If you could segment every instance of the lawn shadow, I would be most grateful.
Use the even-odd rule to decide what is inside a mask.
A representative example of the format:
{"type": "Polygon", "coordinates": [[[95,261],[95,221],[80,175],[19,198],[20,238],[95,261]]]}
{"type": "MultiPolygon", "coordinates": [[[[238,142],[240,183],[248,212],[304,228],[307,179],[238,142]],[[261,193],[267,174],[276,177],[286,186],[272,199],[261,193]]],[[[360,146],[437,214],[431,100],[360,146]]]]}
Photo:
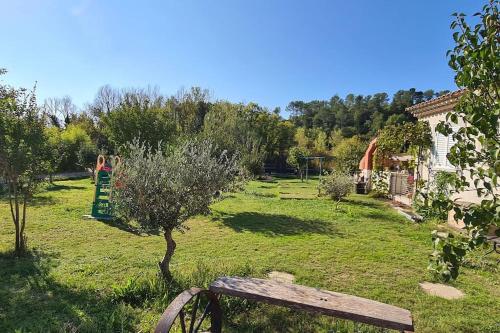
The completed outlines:
{"type": "Polygon", "coordinates": [[[57,266],[57,256],[44,253],[40,251],[32,251],[21,257],[17,258],[11,253],[0,253],[0,312],[2,316],[0,323],[0,332],[24,331],[31,332],[57,331],[61,332],[92,331],[118,331],[122,322],[127,330],[133,330],[132,324],[134,320],[131,315],[123,311],[121,304],[113,304],[110,300],[94,290],[67,286],[54,279],[51,270],[57,266]]]}
{"type": "Polygon", "coordinates": [[[57,203],[59,201],[50,196],[35,196],[31,198],[28,203],[28,208],[29,206],[34,207],[38,207],[42,206],[53,205],[57,203]]]}
{"type": "Polygon", "coordinates": [[[114,218],[112,219],[97,219],[97,221],[101,222],[109,226],[120,229],[120,230],[128,232],[138,236],[151,235],[158,235],[161,233],[158,231],[146,231],[134,225],[132,225],[118,218],[114,218]]]}
{"type": "Polygon", "coordinates": [[[360,206],[375,208],[384,208],[386,205],[381,201],[370,201],[360,200],[355,198],[349,197],[348,197],[344,199],[343,202],[348,203],[355,205],[360,206]]]}
{"type": "Polygon", "coordinates": [[[278,196],[274,193],[268,193],[252,191],[245,191],[244,194],[251,196],[266,198],[275,198],[278,196]]]}
{"type": "Polygon", "coordinates": [[[83,186],[67,185],[54,184],[50,184],[44,189],[49,192],[65,190],[83,190],[87,189],[87,188],[83,186]]]}
{"type": "MultiPolygon", "coordinates": [[[[56,204],[59,201],[50,196],[38,196],[38,195],[29,199],[28,204],[27,202],[27,207],[36,207],[50,205],[56,204]]],[[[0,196],[0,202],[2,202],[8,205],[9,205],[9,199],[8,195],[2,195],[4,196],[0,196]]],[[[20,199],[20,204],[22,204],[22,199],[20,199]]]]}
{"type": "MultiPolygon", "coordinates": [[[[381,211],[377,210],[376,211],[370,210],[364,210],[362,211],[357,213],[359,217],[380,222],[380,221],[387,222],[391,222],[398,223],[402,221],[409,222],[411,222],[407,220],[401,215],[390,215],[386,212],[381,211]]],[[[393,208],[389,208],[387,209],[391,209],[393,208]]]]}
{"type": "Polygon", "coordinates": [[[267,236],[285,236],[307,234],[319,234],[331,237],[342,236],[333,224],[322,220],[314,220],[300,219],[285,215],[281,215],[267,214],[255,212],[247,212],[232,214],[226,214],[218,211],[215,218],[219,220],[226,226],[231,228],[237,232],[241,232],[248,231],[263,234],[267,236]]]}
{"type": "Polygon", "coordinates": [[[280,196],[280,200],[313,200],[318,198],[316,197],[312,197],[296,196],[292,196],[284,197],[280,196]]]}

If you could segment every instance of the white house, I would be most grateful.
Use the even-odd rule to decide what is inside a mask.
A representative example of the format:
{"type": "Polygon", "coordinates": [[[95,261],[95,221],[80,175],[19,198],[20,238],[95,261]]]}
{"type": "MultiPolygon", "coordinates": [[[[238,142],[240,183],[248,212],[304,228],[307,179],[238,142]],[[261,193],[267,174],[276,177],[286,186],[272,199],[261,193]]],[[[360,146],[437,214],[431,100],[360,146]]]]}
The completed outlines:
{"type": "MultiPolygon", "coordinates": [[[[410,112],[421,121],[427,121],[432,131],[433,145],[429,158],[423,161],[419,167],[421,179],[432,182],[434,174],[439,171],[457,172],[457,169],[451,164],[447,158],[450,149],[455,143],[451,135],[447,136],[437,132],[435,128],[438,123],[442,121],[446,121],[446,116],[448,112],[452,111],[461,96],[465,91],[459,90],[441,96],[425,102],[417,104],[405,110],[410,112]]],[[[479,203],[480,199],[477,195],[476,191],[473,186],[465,191],[455,195],[453,199],[457,199],[465,203],[479,203]]],[[[459,124],[454,125],[456,129],[464,124],[459,124]]]]}
{"type": "MultiPolygon", "coordinates": [[[[439,133],[435,130],[437,124],[441,121],[445,121],[447,113],[453,110],[459,99],[465,90],[459,90],[441,96],[437,98],[421,103],[415,105],[406,109],[406,111],[410,112],[421,121],[427,121],[432,131],[433,143],[433,147],[430,153],[430,157],[422,162],[418,167],[421,175],[421,179],[432,182],[434,176],[438,171],[459,172],[447,159],[447,155],[454,144],[454,141],[451,135],[447,137],[439,133]]],[[[481,200],[477,193],[471,180],[471,187],[460,193],[454,194],[452,198],[465,205],[473,203],[479,203],[481,200]]],[[[451,211],[448,217],[448,223],[457,226],[451,211]]],[[[463,126],[465,124],[458,123],[455,128],[463,126]]],[[[464,227],[463,223],[459,222],[458,227],[464,227]]],[[[494,191],[498,193],[498,187],[494,191]]]]}

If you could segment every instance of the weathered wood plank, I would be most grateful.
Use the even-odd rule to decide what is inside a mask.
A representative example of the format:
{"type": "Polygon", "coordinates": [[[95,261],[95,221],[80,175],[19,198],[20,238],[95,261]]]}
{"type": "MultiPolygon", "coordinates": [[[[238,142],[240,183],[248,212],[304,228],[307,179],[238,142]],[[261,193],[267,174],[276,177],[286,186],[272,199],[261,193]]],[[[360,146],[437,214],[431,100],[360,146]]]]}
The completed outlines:
{"type": "Polygon", "coordinates": [[[282,283],[263,279],[232,277],[221,277],[212,283],[209,289],[215,293],[244,298],[281,306],[312,312],[355,321],[380,327],[394,329],[402,331],[414,331],[413,323],[410,311],[390,305],[359,297],[299,285],[282,283]]]}

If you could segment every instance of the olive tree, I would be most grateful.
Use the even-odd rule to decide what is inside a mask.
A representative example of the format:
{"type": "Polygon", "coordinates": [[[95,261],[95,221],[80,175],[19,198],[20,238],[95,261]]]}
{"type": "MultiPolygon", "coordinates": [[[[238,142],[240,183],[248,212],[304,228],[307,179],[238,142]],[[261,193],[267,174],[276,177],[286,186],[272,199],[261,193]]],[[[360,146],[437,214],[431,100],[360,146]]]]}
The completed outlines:
{"type": "MultiPolygon", "coordinates": [[[[24,89],[18,89],[5,85],[0,84],[0,174],[7,183],[10,212],[15,229],[15,255],[21,255],[26,249],[26,239],[25,232],[28,202],[41,179],[39,175],[46,171],[48,164],[47,157],[46,138],[44,128],[44,118],[37,106],[35,92],[24,89]]],[[[0,69],[0,75],[5,73],[5,70],[0,69]]]]}
{"type": "Polygon", "coordinates": [[[171,279],[170,262],[176,248],[176,244],[172,236],[174,230],[184,231],[188,228],[184,224],[190,217],[202,214],[208,214],[210,204],[220,196],[221,191],[227,190],[234,184],[238,174],[238,166],[236,155],[229,158],[225,151],[216,155],[216,146],[205,140],[196,140],[185,142],[174,147],[152,149],[136,141],[128,145],[127,150],[129,154],[124,158],[122,163],[115,168],[113,186],[113,202],[119,215],[130,221],[134,220],[147,232],[162,231],[166,244],[166,252],[159,264],[160,270],[166,279],[171,279]]]}

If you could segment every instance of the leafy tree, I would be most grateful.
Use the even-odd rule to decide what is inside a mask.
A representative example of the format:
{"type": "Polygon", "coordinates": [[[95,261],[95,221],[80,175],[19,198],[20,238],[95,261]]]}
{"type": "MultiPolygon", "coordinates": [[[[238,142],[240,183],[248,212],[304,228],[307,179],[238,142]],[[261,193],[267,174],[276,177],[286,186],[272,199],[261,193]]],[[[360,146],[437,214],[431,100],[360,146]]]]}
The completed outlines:
{"type": "Polygon", "coordinates": [[[204,119],[210,108],[210,94],[208,90],[197,87],[192,87],[190,91],[180,90],[175,97],[171,97],[167,102],[168,107],[173,114],[178,131],[190,135],[200,132],[203,129],[204,119]]]}
{"type": "MultiPolygon", "coordinates": [[[[416,159],[416,165],[418,166],[425,156],[429,151],[432,146],[432,135],[430,127],[428,122],[424,121],[418,121],[415,123],[406,123],[402,129],[404,133],[405,144],[408,148],[408,152],[413,152],[413,154],[416,159]]],[[[420,179],[420,171],[418,167],[416,169],[417,179],[420,179]]],[[[417,192],[419,189],[419,185],[417,182],[417,192]]]]}
{"type": "Polygon", "coordinates": [[[64,171],[73,171],[78,170],[82,168],[79,162],[78,153],[82,147],[88,147],[93,145],[90,137],[83,127],[77,124],[69,124],[61,133],[60,135],[62,154],[60,166],[60,169],[64,171]]]}
{"type": "Polygon", "coordinates": [[[277,131],[276,140],[276,149],[274,155],[274,159],[279,169],[284,170],[286,169],[286,160],[288,151],[293,145],[293,141],[296,129],[291,121],[286,121],[278,120],[276,126],[276,133],[277,131]]]}
{"type": "Polygon", "coordinates": [[[61,129],[56,126],[52,126],[48,127],[45,127],[45,135],[47,139],[47,152],[48,162],[47,171],[49,174],[49,183],[53,184],[53,174],[60,170],[61,165],[63,158],[64,151],[63,150],[63,146],[61,138],[61,129]]]}
{"type": "Polygon", "coordinates": [[[466,89],[455,109],[447,115],[447,121],[439,124],[437,130],[446,135],[452,135],[456,143],[452,147],[448,156],[449,161],[462,172],[454,187],[454,192],[459,193],[473,184],[482,202],[464,208],[448,197],[443,203],[448,209],[453,208],[456,220],[463,219],[467,233],[465,239],[453,237],[450,233],[433,232],[434,249],[429,268],[436,274],[445,280],[456,279],[466,254],[485,243],[488,230],[492,225],[498,227],[500,220],[500,211],[498,185],[498,177],[500,173],[500,127],[500,82],[498,76],[500,72],[499,56],[500,52],[498,37],[500,33],[499,0],[491,0],[480,12],[475,14],[479,19],[479,23],[472,27],[467,23],[465,14],[454,14],[455,19],[450,27],[456,31],[452,34],[456,44],[453,50],[449,51],[449,65],[456,72],[455,81],[458,87],[466,89]],[[463,124],[456,132],[452,131],[451,124],[463,124]]]}
{"type": "Polygon", "coordinates": [[[407,119],[407,117],[403,114],[394,114],[389,116],[385,124],[385,126],[391,126],[403,124],[407,119]]]}
{"type": "Polygon", "coordinates": [[[61,98],[48,98],[44,101],[43,108],[44,113],[47,115],[53,126],[61,128],[70,124],[76,117],[77,107],[74,105],[70,96],[65,96],[61,98]]]}
{"type": "Polygon", "coordinates": [[[141,95],[135,96],[129,94],[124,97],[126,100],[117,107],[107,114],[103,115],[101,119],[104,131],[116,152],[137,138],[142,142],[152,147],[158,147],[159,142],[166,144],[173,139],[176,132],[175,128],[175,124],[169,113],[165,109],[155,105],[151,106],[149,102],[142,99],[141,95]]]}
{"type": "Polygon", "coordinates": [[[302,182],[303,180],[303,170],[305,165],[307,161],[306,158],[308,154],[306,150],[300,147],[295,146],[297,147],[292,147],[289,151],[287,160],[288,164],[289,164],[295,168],[299,174],[302,182]]]}
{"type": "Polygon", "coordinates": [[[97,148],[94,144],[90,143],[84,143],[80,145],[77,153],[78,165],[82,168],[86,170],[90,169],[92,174],[92,179],[94,179],[95,170],[98,153],[97,148]]]}
{"type": "Polygon", "coordinates": [[[379,132],[376,143],[377,148],[374,157],[374,168],[378,170],[382,168],[386,160],[395,154],[401,153],[405,145],[404,133],[401,126],[388,126],[379,132]]]}
{"type": "Polygon", "coordinates": [[[317,129],[314,134],[315,134],[315,137],[313,141],[313,148],[314,154],[320,156],[324,156],[328,154],[328,150],[327,143],[328,145],[327,135],[323,130],[319,129],[317,129]]]}
{"type": "Polygon", "coordinates": [[[337,129],[337,130],[331,132],[331,133],[328,140],[330,145],[332,149],[336,149],[335,148],[338,144],[344,140],[344,138],[342,135],[341,131],[337,129]]]}
{"type": "Polygon", "coordinates": [[[361,159],[365,153],[367,146],[366,142],[362,141],[359,137],[355,136],[354,137],[341,140],[334,148],[332,154],[335,160],[336,169],[350,175],[354,174],[358,170],[359,164],[361,159]]]}
{"type": "Polygon", "coordinates": [[[430,128],[427,122],[418,122],[414,123],[406,123],[398,125],[393,125],[387,126],[379,132],[376,143],[377,147],[374,158],[374,164],[375,168],[380,169],[383,165],[385,160],[391,157],[392,155],[405,152],[406,153],[414,153],[418,163],[422,160],[425,151],[431,147],[432,143],[432,136],[430,128]]]}
{"type": "Polygon", "coordinates": [[[119,90],[115,89],[108,85],[106,85],[99,88],[97,93],[92,103],[88,104],[86,108],[88,113],[96,119],[100,119],[103,115],[107,115],[111,112],[121,104],[123,100],[123,95],[119,90]]]}
{"type": "MultiPolygon", "coordinates": [[[[0,84],[0,172],[7,183],[11,216],[15,229],[15,253],[20,256],[26,249],[26,237],[25,232],[28,202],[40,181],[38,176],[47,170],[47,153],[46,144],[47,140],[44,130],[44,118],[41,114],[36,104],[36,98],[34,90],[30,92],[25,89],[17,89],[0,84]]],[[[5,70],[0,69],[0,75],[5,73],[5,70]]]]}
{"type": "Polygon", "coordinates": [[[312,144],[311,141],[307,135],[307,132],[305,128],[301,127],[299,127],[296,131],[294,137],[295,142],[297,143],[297,146],[304,150],[308,150],[310,149],[312,144]]]}
{"type": "Polygon", "coordinates": [[[204,126],[202,134],[205,138],[212,140],[222,149],[226,149],[230,155],[234,152],[241,152],[241,160],[244,167],[253,174],[261,174],[265,161],[275,162],[283,164],[286,152],[291,145],[294,132],[291,122],[282,120],[280,116],[254,103],[244,104],[235,104],[224,101],[220,101],[211,105],[210,111],[206,115],[204,119],[204,126]]]}
{"type": "Polygon", "coordinates": [[[173,230],[185,231],[187,227],[183,224],[189,218],[196,215],[209,213],[209,206],[218,197],[217,193],[227,189],[233,184],[238,173],[236,156],[229,158],[226,153],[216,154],[216,147],[208,141],[188,141],[173,148],[163,149],[159,146],[155,151],[136,141],[128,146],[129,156],[115,169],[113,200],[119,214],[129,220],[136,220],[145,231],[156,231],[161,230],[167,244],[165,254],[159,265],[161,271],[165,278],[169,279],[171,275],[169,265],[177,244],[172,237],[173,230]]]}

